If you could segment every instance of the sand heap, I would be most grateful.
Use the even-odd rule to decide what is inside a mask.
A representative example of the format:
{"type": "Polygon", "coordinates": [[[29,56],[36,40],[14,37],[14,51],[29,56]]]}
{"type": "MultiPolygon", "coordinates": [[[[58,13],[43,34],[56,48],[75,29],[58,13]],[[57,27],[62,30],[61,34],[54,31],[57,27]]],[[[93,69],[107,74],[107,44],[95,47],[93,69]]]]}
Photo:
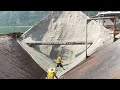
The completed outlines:
{"type": "MultiPolygon", "coordinates": [[[[55,11],[53,12],[52,12],[46,17],[38,23],[23,34],[21,38],[22,38],[25,43],[31,41],[47,41],[45,42],[54,41],[59,41],[63,42],[68,41],[73,42],[85,41],[85,39],[86,21],[89,17],[84,14],[83,12],[79,11],[55,11]]],[[[66,67],[67,68],[66,72],[75,66],[83,60],[84,60],[85,56],[85,45],[62,45],[58,46],[52,45],[36,45],[34,49],[38,52],[43,54],[46,56],[50,57],[50,59],[55,60],[58,54],[58,53],[62,53],[63,63],[66,67]]],[[[105,43],[110,42],[112,42],[112,37],[109,33],[109,30],[105,28],[99,24],[95,21],[91,21],[88,25],[88,42],[92,42],[93,43],[92,45],[88,45],[88,55],[90,55],[94,52],[105,43]]]]}

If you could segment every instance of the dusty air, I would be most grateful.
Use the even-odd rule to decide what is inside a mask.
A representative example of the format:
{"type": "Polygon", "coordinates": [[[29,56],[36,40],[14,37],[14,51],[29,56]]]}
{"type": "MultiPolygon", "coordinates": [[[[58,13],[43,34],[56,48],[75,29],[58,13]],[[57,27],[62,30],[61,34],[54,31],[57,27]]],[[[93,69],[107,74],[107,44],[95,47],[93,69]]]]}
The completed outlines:
{"type": "Polygon", "coordinates": [[[120,53],[119,54],[120,47],[120,39],[119,41],[120,35],[120,11],[63,11],[0,11],[0,55],[0,79],[119,79],[120,77],[120,57],[119,59],[120,53]]]}

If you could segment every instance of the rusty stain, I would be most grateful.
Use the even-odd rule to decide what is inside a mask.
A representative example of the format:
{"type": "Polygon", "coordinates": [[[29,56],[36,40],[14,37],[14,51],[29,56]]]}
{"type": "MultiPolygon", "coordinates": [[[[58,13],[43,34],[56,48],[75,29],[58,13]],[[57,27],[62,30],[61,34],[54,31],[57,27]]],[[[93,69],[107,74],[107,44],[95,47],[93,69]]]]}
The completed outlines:
{"type": "Polygon", "coordinates": [[[15,41],[16,40],[9,37],[11,36],[1,35],[0,38],[1,40],[2,38],[2,41],[0,40],[0,79],[40,79],[45,78],[46,74],[46,73],[43,69],[38,66],[26,51],[22,49],[20,45],[15,41]],[[9,39],[4,39],[7,37],[9,39]],[[2,48],[1,46],[2,44],[2,48]],[[10,43],[7,43],[8,42],[10,43]]]}
{"type": "Polygon", "coordinates": [[[102,48],[98,50],[87,59],[84,61],[85,62],[76,66],[78,67],[76,67],[64,75],[64,78],[67,79],[115,79],[113,78],[117,79],[116,78],[120,79],[120,40],[116,41],[115,43],[113,43],[106,47],[102,48]]]}

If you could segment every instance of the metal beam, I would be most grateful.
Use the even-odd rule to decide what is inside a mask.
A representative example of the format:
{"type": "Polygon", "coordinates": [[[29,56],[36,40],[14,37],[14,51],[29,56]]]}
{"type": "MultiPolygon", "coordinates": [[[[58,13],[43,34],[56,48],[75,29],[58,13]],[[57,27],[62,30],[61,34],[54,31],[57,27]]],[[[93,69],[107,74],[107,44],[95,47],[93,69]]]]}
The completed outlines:
{"type": "Polygon", "coordinates": [[[115,42],[115,37],[116,33],[115,35],[116,27],[116,15],[114,18],[114,23],[113,34],[114,32],[113,37],[113,42],[115,42]]]}
{"type": "Polygon", "coordinates": [[[87,21],[95,20],[99,20],[110,19],[114,19],[116,17],[113,16],[111,17],[104,17],[92,18],[87,19],[87,21]]]}
{"type": "Polygon", "coordinates": [[[88,56],[87,55],[87,42],[88,44],[87,37],[87,26],[89,22],[87,19],[86,26],[86,60],[88,56]]]}
{"type": "MultiPolygon", "coordinates": [[[[35,42],[26,42],[27,44],[34,45],[81,45],[79,44],[85,45],[87,43],[85,42],[42,42],[39,41],[35,42]]],[[[92,44],[92,42],[88,42],[87,44],[92,44]]]]}
{"type": "Polygon", "coordinates": [[[95,17],[87,19],[86,24],[86,60],[88,56],[87,55],[87,42],[88,44],[87,37],[87,27],[88,23],[92,20],[100,20],[109,19],[113,19],[114,21],[114,31],[113,29],[114,38],[113,38],[115,42],[115,36],[116,24],[116,17],[112,16],[110,17],[99,17],[97,18],[95,17]]]}

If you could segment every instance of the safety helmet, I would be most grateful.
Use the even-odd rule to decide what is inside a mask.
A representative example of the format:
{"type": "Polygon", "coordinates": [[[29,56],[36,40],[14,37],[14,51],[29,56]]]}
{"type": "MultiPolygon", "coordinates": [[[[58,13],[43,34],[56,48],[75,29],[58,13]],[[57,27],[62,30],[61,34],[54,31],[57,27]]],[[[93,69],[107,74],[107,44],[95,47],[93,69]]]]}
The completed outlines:
{"type": "Polygon", "coordinates": [[[55,68],[50,68],[49,67],[48,72],[55,72],[55,68]]]}
{"type": "Polygon", "coordinates": [[[59,53],[58,56],[61,56],[59,53]]]}

